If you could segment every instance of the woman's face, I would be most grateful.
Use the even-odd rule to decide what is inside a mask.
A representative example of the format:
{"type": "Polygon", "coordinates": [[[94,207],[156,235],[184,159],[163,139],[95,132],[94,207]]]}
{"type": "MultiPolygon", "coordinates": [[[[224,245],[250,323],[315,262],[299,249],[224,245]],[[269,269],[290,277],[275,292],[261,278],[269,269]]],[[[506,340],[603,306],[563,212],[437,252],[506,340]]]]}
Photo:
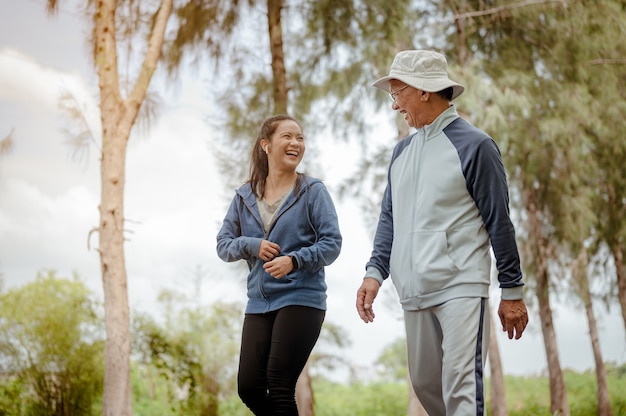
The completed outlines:
{"type": "Polygon", "coordinates": [[[269,143],[262,143],[263,148],[267,147],[268,160],[270,168],[274,168],[282,170],[295,170],[301,161],[305,151],[305,146],[304,137],[301,128],[295,121],[289,120],[283,120],[278,123],[275,131],[271,137],[269,143]]]}

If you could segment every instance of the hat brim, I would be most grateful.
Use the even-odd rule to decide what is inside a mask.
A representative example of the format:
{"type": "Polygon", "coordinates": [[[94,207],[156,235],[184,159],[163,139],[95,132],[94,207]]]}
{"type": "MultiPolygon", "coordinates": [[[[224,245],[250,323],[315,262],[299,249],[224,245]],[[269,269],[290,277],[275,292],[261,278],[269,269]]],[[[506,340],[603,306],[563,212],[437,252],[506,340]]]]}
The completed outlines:
{"type": "Polygon", "coordinates": [[[461,95],[464,91],[464,86],[449,79],[435,78],[437,79],[419,78],[415,77],[398,75],[386,76],[379,79],[372,84],[373,86],[386,92],[390,91],[389,81],[394,79],[402,82],[412,87],[423,91],[432,92],[436,92],[441,91],[452,86],[453,90],[452,99],[454,99],[461,95]]]}

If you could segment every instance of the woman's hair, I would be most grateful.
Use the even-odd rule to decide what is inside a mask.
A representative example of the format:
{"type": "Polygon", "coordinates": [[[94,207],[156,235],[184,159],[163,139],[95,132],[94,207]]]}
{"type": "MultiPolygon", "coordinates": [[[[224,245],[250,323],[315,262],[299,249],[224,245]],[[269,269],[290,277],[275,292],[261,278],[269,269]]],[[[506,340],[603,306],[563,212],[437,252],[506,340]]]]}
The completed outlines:
{"type": "MultiPolygon", "coordinates": [[[[257,198],[261,199],[264,193],[266,180],[268,173],[268,157],[261,145],[262,140],[270,141],[272,136],[276,130],[279,123],[286,120],[290,120],[295,122],[301,127],[299,122],[289,115],[279,114],[266,118],[260,128],[252,150],[250,166],[250,177],[249,181],[253,192],[257,198]]],[[[298,175],[294,188],[294,194],[299,188],[302,175],[298,175]]]]}

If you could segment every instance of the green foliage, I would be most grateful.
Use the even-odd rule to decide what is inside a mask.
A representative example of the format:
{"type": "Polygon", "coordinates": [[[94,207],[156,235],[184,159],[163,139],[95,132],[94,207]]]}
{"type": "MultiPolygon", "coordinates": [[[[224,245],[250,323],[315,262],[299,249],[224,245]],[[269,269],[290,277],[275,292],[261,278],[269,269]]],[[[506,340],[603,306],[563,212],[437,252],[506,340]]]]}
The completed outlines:
{"type": "MultiPolygon", "coordinates": [[[[550,415],[549,383],[547,377],[530,377],[506,376],[505,381],[507,400],[507,406],[510,416],[545,415],[550,415]]],[[[565,370],[564,375],[567,389],[571,416],[585,416],[597,414],[596,380],[594,372],[579,373],[565,370]]],[[[626,398],[623,394],[626,389],[626,378],[615,369],[608,371],[608,380],[611,405],[614,416],[626,416],[626,398]]]]}
{"type": "Polygon", "coordinates": [[[148,388],[139,384],[133,383],[134,403],[134,411],[139,412],[151,408],[151,402],[167,403],[168,410],[171,414],[198,415],[217,415],[219,410],[219,402],[236,391],[236,370],[238,355],[242,305],[217,302],[207,310],[202,306],[196,306],[179,293],[165,291],[159,296],[167,312],[165,321],[162,325],[145,315],[137,316],[134,320],[135,351],[137,352],[139,363],[135,370],[148,384],[148,388]]]}
{"type": "Polygon", "coordinates": [[[409,395],[408,384],[404,383],[383,383],[341,385],[330,383],[315,383],[313,387],[315,392],[315,416],[363,416],[368,415],[403,416],[407,414],[409,395]]]}
{"type": "Polygon", "coordinates": [[[376,363],[380,366],[383,377],[392,381],[399,382],[407,379],[407,355],[406,338],[402,337],[386,347],[381,354],[376,363]]]}
{"type": "Polygon", "coordinates": [[[349,334],[341,327],[328,321],[324,321],[319,338],[309,358],[310,370],[311,376],[315,378],[322,378],[325,373],[334,371],[340,367],[349,367],[351,364],[343,355],[337,352],[349,346],[350,342],[349,334]]]}
{"type": "MultiPolygon", "coordinates": [[[[342,384],[316,379],[313,383],[316,416],[366,416],[379,415],[390,416],[407,414],[409,395],[407,382],[382,382],[342,384]]],[[[549,383],[545,376],[506,376],[505,381],[507,407],[510,416],[550,415],[549,383]]],[[[595,394],[595,376],[593,372],[578,373],[566,370],[565,377],[572,416],[587,416],[597,414],[597,402],[595,394]]],[[[618,367],[607,363],[611,404],[614,416],[626,416],[626,398],[623,394],[626,389],[625,365],[618,367]]],[[[134,406],[133,413],[138,416],[184,416],[188,414],[173,410],[166,401],[160,400],[157,392],[152,401],[144,400],[144,407],[134,406]]],[[[249,416],[250,412],[235,393],[220,398],[218,416],[249,416]]],[[[147,385],[145,375],[133,372],[133,384],[147,385]]],[[[161,389],[168,380],[157,378],[156,384],[151,387],[155,392],[161,389]]],[[[487,397],[489,401],[490,380],[487,379],[487,397]]],[[[487,415],[492,414],[487,402],[487,415]]]]}
{"type": "MultiPolygon", "coordinates": [[[[621,39],[626,32],[626,8],[623,0],[559,2],[542,2],[522,6],[515,0],[500,0],[488,3],[478,0],[465,1],[462,9],[457,9],[459,1],[446,0],[444,8],[458,13],[457,24],[464,29],[450,34],[446,54],[461,65],[459,73],[468,90],[459,100],[459,109],[468,112],[472,121],[492,135],[501,148],[513,190],[514,202],[524,220],[528,211],[536,209],[541,234],[527,241],[528,229],[518,227],[522,248],[539,247],[549,257],[544,261],[565,270],[584,245],[606,265],[605,255],[599,251],[605,242],[619,259],[620,243],[626,235],[626,181],[622,173],[626,160],[626,141],[620,131],[626,106],[626,60],[626,47],[621,39]]],[[[536,267],[537,255],[523,255],[525,272],[532,279],[536,267]]],[[[602,296],[611,296],[610,285],[604,285],[602,296]]]]}
{"type": "Polygon", "coordinates": [[[158,369],[153,366],[134,361],[132,365],[131,373],[132,403],[133,414],[137,416],[173,416],[182,414],[178,405],[172,401],[172,397],[170,393],[171,385],[171,380],[166,377],[160,377],[158,369]]]}
{"type": "Polygon", "coordinates": [[[238,0],[232,0],[227,2],[213,1],[192,0],[177,3],[174,11],[176,26],[164,44],[163,61],[168,71],[171,75],[179,68],[186,56],[208,53],[211,57],[216,58],[216,64],[224,53],[230,51],[230,45],[231,37],[237,26],[241,22],[241,17],[247,6],[253,4],[253,0],[242,1],[238,0]]]}
{"type": "MultiPolygon", "coordinates": [[[[49,415],[96,415],[101,413],[102,363],[102,343],[96,304],[89,297],[89,292],[80,281],[59,279],[50,273],[39,277],[35,282],[0,294],[0,360],[3,375],[0,381],[0,416],[49,415]],[[60,400],[73,403],[73,407],[59,408],[60,400]],[[75,337],[72,343],[66,337],[75,337]]],[[[158,323],[142,314],[134,319],[135,351],[132,376],[133,414],[140,416],[191,416],[195,414],[223,416],[249,416],[249,412],[237,396],[235,385],[235,377],[241,319],[241,305],[219,303],[209,307],[201,307],[176,292],[164,292],[161,298],[167,315],[166,322],[158,323]]],[[[408,405],[408,384],[401,377],[403,342],[398,341],[381,355],[379,363],[388,369],[390,377],[397,377],[399,381],[344,385],[326,381],[318,377],[313,379],[316,416],[405,415],[408,405]]],[[[550,406],[548,379],[544,377],[508,377],[504,378],[510,416],[533,415],[548,415],[550,406]]],[[[595,414],[597,406],[595,376],[593,372],[578,373],[566,370],[565,377],[572,416],[595,414]]],[[[614,416],[626,416],[626,365],[606,363],[609,390],[614,416]]],[[[341,346],[341,331],[331,325],[324,340],[331,345],[341,346]]]]}
{"type": "Polygon", "coordinates": [[[282,34],[281,57],[271,57],[267,24],[250,26],[249,21],[267,21],[267,1],[249,1],[257,7],[239,10],[240,18],[237,37],[232,39],[230,53],[223,57],[228,71],[224,82],[214,84],[221,112],[211,117],[217,131],[222,131],[223,137],[218,137],[224,146],[215,146],[219,162],[227,176],[227,188],[231,189],[246,179],[251,146],[262,121],[277,110],[272,91],[285,80],[273,79],[272,65],[284,65],[286,70],[287,112],[302,121],[306,138],[312,138],[330,131],[336,139],[351,138],[366,140],[364,133],[373,127],[369,115],[370,102],[382,102],[383,98],[368,86],[376,77],[385,72],[397,49],[411,44],[412,30],[417,25],[411,16],[419,16],[410,0],[367,0],[306,1],[285,1],[282,10],[282,27],[271,29],[282,34]],[[284,57],[284,62],[274,62],[284,57]]]}
{"type": "Polygon", "coordinates": [[[8,416],[9,410],[35,416],[40,415],[93,415],[100,397],[103,383],[103,344],[97,304],[91,299],[89,290],[77,279],[72,280],[57,278],[53,272],[38,275],[35,281],[0,295],[0,371],[4,376],[0,384],[0,404],[8,416]]]}
{"type": "MultiPolygon", "coordinates": [[[[398,382],[344,385],[319,381],[314,383],[316,416],[337,416],[406,415],[408,407],[408,386],[406,382],[398,382]]],[[[532,377],[506,376],[505,381],[507,400],[507,407],[510,416],[550,415],[550,403],[548,378],[542,376],[532,377]]],[[[566,370],[565,377],[572,416],[586,416],[597,414],[597,402],[595,392],[595,376],[593,372],[578,373],[566,370]]],[[[623,394],[626,389],[626,378],[617,366],[609,371],[609,382],[612,408],[614,416],[626,416],[626,398],[623,394]]],[[[487,379],[487,398],[489,398],[490,380],[487,379]]],[[[488,410],[487,414],[491,415],[488,401],[487,406],[488,410]]],[[[232,413],[237,416],[241,413],[232,413]]]]}
{"type": "Polygon", "coordinates": [[[27,405],[22,400],[27,389],[23,384],[21,379],[10,377],[4,377],[0,382],[0,416],[19,416],[27,414],[27,405]]]}

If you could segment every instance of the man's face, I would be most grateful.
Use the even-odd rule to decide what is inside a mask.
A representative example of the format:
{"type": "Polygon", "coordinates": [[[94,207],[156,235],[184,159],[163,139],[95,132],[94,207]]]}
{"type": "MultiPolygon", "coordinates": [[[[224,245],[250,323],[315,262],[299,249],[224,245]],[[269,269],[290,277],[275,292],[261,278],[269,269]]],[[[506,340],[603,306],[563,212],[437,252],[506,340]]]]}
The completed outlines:
{"type": "Polygon", "coordinates": [[[416,89],[398,80],[392,79],[390,82],[390,94],[394,100],[392,106],[392,108],[402,114],[410,127],[421,128],[425,123],[421,122],[425,108],[425,101],[421,100],[422,95],[422,91],[416,89]]]}

